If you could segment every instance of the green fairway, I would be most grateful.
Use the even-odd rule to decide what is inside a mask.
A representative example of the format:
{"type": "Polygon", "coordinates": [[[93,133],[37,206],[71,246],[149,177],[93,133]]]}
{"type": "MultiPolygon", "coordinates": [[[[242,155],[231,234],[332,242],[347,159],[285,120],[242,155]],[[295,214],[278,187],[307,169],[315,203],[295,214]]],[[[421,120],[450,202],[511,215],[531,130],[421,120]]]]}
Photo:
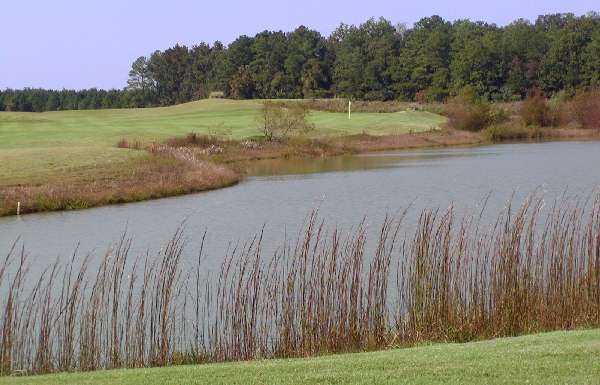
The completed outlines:
{"type": "MultiPolygon", "coordinates": [[[[107,172],[142,154],[130,150],[116,149],[115,144],[122,138],[147,143],[193,132],[201,134],[215,135],[236,139],[260,135],[260,113],[261,101],[237,101],[212,99],[169,107],[140,109],[68,111],[38,113],[22,113],[0,112],[0,186],[24,183],[39,183],[50,177],[92,171],[107,172]]],[[[309,118],[315,126],[312,136],[345,135],[364,133],[376,135],[424,131],[437,127],[445,121],[444,117],[426,112],[408,111],[393,113],[353,113],[351,121],[345,113],[315,112],[311,113],[309,118]]]]}
{"type": "Polygon", "coordinates": [[[444,344],[379,352],[337,355],[306,359],[265,361],[147,369],[104,371],[43,376],[2,378],[0,384],[30,385],[137,385],[199,384],[258,385],[369,384],[600,384],[600,330],[560,332],[463,344],[444,344]]]}

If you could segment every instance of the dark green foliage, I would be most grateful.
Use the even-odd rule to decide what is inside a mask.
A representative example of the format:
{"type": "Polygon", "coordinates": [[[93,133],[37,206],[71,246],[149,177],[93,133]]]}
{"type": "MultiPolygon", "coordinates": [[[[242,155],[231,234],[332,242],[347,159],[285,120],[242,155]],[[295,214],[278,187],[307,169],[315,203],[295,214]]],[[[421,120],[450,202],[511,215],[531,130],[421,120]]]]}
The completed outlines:
{"type": "Polygon", "coordinates": [[[502,37],[502,31],[497,26],[480,23],[474,23],[467,21],[458,21],[453,27],[454,39],[451,50],[451,57],[450,70],[452,81],[451,89],[457,91],[468,85],[474,89],[477,95],[490,99],[497,99],[505,80],[505,73],[501,47],[502,37]]]}
{"type": "Polygon", "coordinates": [[[69,110],[102,109],[107,108],[121,108],[144,107],[158,105],[157,101],[154,94],[151,90],[131,89],[119,90],[106,90],[90,89],[77,91],[73,90],[54,90],[32,89],[27,88],[22,90],[16,90],[8,89],[0,92],[0,111],[11,111],[34,112],[69,110]]]}
{"type": "Polygon", "coordinates": [[[578,18],[571,15],[565,15],[562,28],[548,32],[549,47],[541,63],[539,85],[542,90],[547,93],[554,93],[564,89],[572,91],[584,84],[585,64],[584,60],[587,47],[592,41],[592,36],[598,29],[599,17],[595,14],[578,18]]]}
{"type": "Polygon", "coordinates": [[[534,23],[520,19],[506,26],[463,20],[449,22],[438,16],[423,18],[411,27],[396,25],[385,19],[370,19],[358,26],[342,24],[328,37],[302,26],[291,32],[265,31],[253,37],[241,36],[226,47],[218,41],[212,45],[201,43],[191,48],[179,45],[136,59],[132,66],[127,89],[120,91],[85,90],[79,91],[7,90],[0,93],[0,110],[21,111],[138,107],[175,104],[206,98],[212,92],[223,92],[226,97],[242,99],[257,98],[269,99],[286,98],[326,98],[334,96],[363,100],[397,100],[427,102],[443,101],[458,94],[467,85],[480,98],[491,101],[510,101],[521,100],[534,89],[540,89],[547,97],[563,91],[572,97],[579,88],[600,86],[600,15],[591,12],[585,15],[557,14],[540,16],[534,23]]]}
{"type": "Polygon", "coordinates": [[[394,89],[398,98],[409,100],[416,99],[433,99],[439,102],[446,97],[450,78],[449,70],[451,35],[452,25],[437,15],[429,18],[425,18],[416,23],[413,29],[409,30],[398,29],[402,43],[399,54],[394,61],[392,75],[394,83],[394,89]]]}
{"type": "Polygon", "coordinates": [[[392,87],[391,65],[398,52],[400,36],[390,22],[382,18],[378,20],[371,19],[358,27],[345,25],[341,25],[333,34],[334,50],[336,57],[333,67],[334,89],[338,95],[357,99],[370,100],[387,100],[395,98],[392,87]]]}
{"type": "Polygon", "coordinates": [[[589,44],[588,44],[584,53],[583,64],[584,62],[583,75],[583,82],[591,86],[600,87],[600,29],[596,29],[589,44]]]}

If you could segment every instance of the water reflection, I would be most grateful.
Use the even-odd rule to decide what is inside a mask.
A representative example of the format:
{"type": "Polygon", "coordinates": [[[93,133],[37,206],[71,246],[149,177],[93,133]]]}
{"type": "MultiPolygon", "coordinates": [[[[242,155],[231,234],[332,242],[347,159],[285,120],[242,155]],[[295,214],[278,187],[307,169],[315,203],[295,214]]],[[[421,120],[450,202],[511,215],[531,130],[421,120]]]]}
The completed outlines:
{"type": "Polygon", "coordinates": [[[444,159],[492,156],[498,154],[492,151],[467,152],[462,149],[436,149],[432,150],[407,150],[403,152],[387,152],[314,158],[310,159],[270,159],[257,161],[248,166],[247,173],[251,176],[293,175],[319,173],[360,171],[386,168],[419,167],[435,166],[439,160],[444,159]]]}

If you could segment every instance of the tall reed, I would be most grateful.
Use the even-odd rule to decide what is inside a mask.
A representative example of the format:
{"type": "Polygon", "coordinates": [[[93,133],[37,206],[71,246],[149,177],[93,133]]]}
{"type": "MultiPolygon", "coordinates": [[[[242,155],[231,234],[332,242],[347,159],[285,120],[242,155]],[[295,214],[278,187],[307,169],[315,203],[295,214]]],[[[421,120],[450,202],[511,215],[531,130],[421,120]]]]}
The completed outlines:
{"type": "Polygon", "coordinates": [[[508,208],[491,223],[478,217],[458,217],[453,210],[422,210],[413,229],[406,236],[405,213],[384,219],[375,241],[369,241],[367,226],[363,220],[349,233],[328,226],[314,213],[296,242],[284,242],[275,253],[264,255],[262,232],[248,242],[231,249],[225,255],[218,271],[211,275],[204,268],[202,246],[195,261],[183,260],[184,238],[180,229],[158,255],[130,256],[131,242],[124,236],[91,270],[92,256],[54,264],[37,276],[32,275],[26,252],[15,243],[0,264],[0,288],[2,292],[0,323],[0,371],[2,375],[111,368],[156,366],[263,358],[309,356],[323,353],[379,349],[427,341],[461,341],[557,329],[600,326],[600,196],[593,201],[560,201],[544,209],[542,200],[530,198],[519,209],[508,208]]]}

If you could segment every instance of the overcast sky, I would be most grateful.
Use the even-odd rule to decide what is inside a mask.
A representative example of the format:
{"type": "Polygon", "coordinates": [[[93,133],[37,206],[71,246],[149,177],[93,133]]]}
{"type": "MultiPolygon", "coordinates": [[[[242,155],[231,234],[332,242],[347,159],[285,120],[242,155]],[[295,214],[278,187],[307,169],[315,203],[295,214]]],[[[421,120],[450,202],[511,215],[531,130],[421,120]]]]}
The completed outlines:
{"type": "Polygon", "coordinates": [[[0,89],[32,87],[55,88],[122,88],[125,84],[131,63],[136,57],[148,54],[157,49],[165,49],[177,43],[191,45],[202,41],[211,42],[219,40],[227,44],[241,34],[253,35],[266,29],[289,31],[302,24],[328,35],[339,23],[358,24],[371,17],[384,17],[394,23],[412,23],[423,17],[437,14],[449,20],[468,18],[472,20],[483,20],[503,25],[518,18],[534,19],[540,14],[563,12],[572,12],[578,15],[599,9],[598,0],[505,0],[497,2],[478,0],[433,1],[369,0],[302,0],[290,2],[279,0],[164,0],[0,0],[0,24],[2,32],[0,47],[0,89]]]}

